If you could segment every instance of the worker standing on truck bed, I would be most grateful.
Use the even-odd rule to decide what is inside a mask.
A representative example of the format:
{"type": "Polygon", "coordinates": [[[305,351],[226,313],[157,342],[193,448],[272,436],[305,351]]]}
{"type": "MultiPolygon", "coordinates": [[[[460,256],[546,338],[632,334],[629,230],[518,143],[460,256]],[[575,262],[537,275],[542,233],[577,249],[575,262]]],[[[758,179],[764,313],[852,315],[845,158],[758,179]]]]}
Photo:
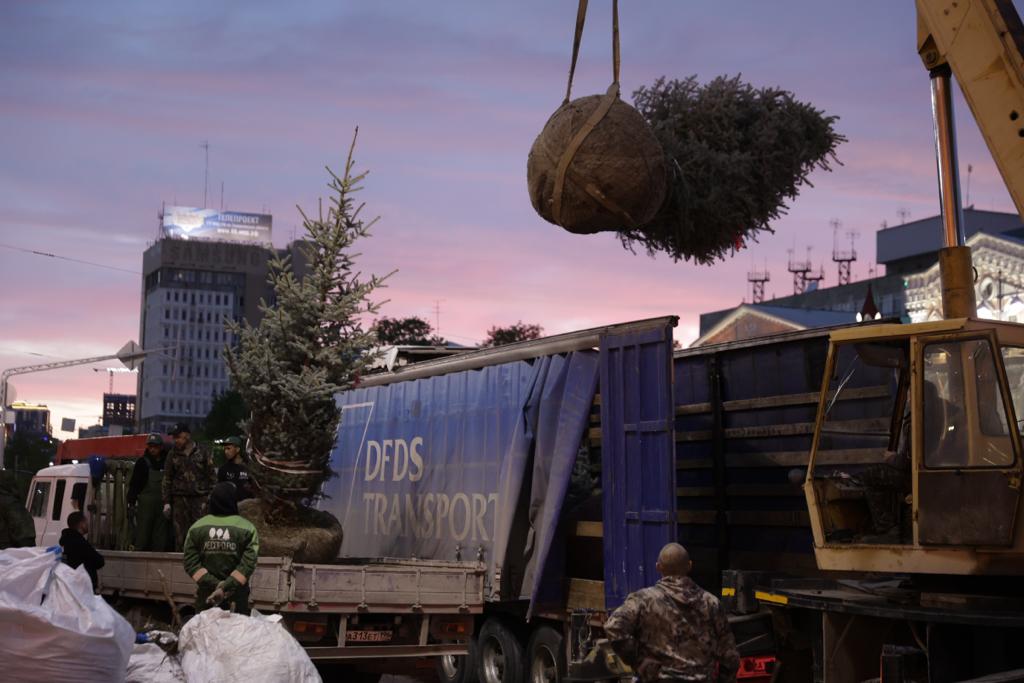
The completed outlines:
{"type": "Polygon", "coordinates": [[[692,567],[687,551],[679,544],[669,543],[660,552],[655,569],[663,576],[656,585],[630,594],[625,601],[606,621],[604,629],[616,652],[637,671],[642,683],[697,682],[734,683],[739,666],[739,657],[727,619],[717,599],[699,587],[688,575],[692,567]]]}
{"type": "Polygon", "coordinates": [[[229,482],[235,485],[236,489],[238,502],[253,497],[251,482],[247,468],[241,458],[243,442],[239,436],[230,436],[224,442],[225,463],[218,469],[218,482],[229,482]]]}
{"type": "Polygon", "coordinates": [[[33,520],[26,509],[19,494],[15,474],[9,470],[0,470],[0,550],[12,547],[26,547],[35,545],[35,529],[33,520]]]}
{"type": "Polygon", "coordinates": [[[174,439],[174,444],[164,470],[162,485],[163,512],[168,519],[174,518],[175,549],[180,551],[183,547],[188,529],[205,513],[207,499],[216,480],[216,473],[211,454],[192,440],[189,425],[178,422],[170,432],[174,439]]]}
{"type": "Polygon", "coordinates": [[[170,550],[171,534],[170,523],[162,513],[162,486],[166,456],[163,440],[160,434],[152,433],[147,437],[145,453],[135,462],[127,492],[128,506],[136,508],[136,525],[134,543],[134,550],[141,551],[164,552],[170,550]]]}
{"type": "Polygon", "coordinates": [[[237,514],[236,492],[234,485],[228,482],[221,482],[215,486],[209,500],[209,514],[201,518],[189,529],[184,546],[184,569],[198,585],[195,607],[197,612],[216,605],[226,610],[234,603],[234,611],[244,614],[248,613],[249,580],[256,566],[259,550],[258,533],[252,524],[237,514]]]}

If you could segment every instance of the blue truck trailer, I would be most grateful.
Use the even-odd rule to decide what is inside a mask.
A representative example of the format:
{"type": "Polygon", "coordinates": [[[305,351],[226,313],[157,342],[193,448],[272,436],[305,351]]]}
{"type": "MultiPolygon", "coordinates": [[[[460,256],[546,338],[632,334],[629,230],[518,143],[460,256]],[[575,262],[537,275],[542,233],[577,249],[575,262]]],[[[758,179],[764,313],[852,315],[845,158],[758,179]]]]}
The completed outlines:
{"type": "MultiPolygon", "coordinates": [[[[372,376],[337,397],[342,414],[324,506],[340,517],[346,533],[341,558],[382,557],[481,562],[486,568],[484,604],[468,656],[441,658],[438,669],[444,681],[559,681],[573,653],[563,644],[577,641],[579,628],[598,625],[630,592],[656,582],[655,559],[663,544],[677,539],[691,550],[697,582],[727,601],[751,680],[767,680],[778,648],[769,613],[736,591],[737,577],[817,574],[803,493],[791,473],[806,465],[828,343],[827,329],[694,349],[673,350],[675,318],[665,317],[594,329],[411,365],[396,372],[372,376]]],[[[848,409],[858,425],[887,420],[889,388],[865,385],[847,393],[848,409]]],[[[853,469],[881,460],[885,449],[865,448],[826,454],[826,465],[853,469]]]]}

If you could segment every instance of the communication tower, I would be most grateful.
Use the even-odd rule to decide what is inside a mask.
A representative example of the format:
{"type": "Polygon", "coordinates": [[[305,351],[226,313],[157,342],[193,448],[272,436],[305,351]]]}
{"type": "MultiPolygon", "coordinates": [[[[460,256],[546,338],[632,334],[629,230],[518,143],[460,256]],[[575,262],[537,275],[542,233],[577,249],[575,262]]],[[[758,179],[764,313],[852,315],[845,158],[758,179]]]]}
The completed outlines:
{"type": "Polygon", "coordinates": [[[748,272],[747,280],[751,285],[752,294],[751,299],[752,303],[763,303],[765,298],[765,285],[770,279],[770,275],[765,262],[765,266],[763,270],[758,270],[754,269],[748,272]]]}
{"type": "Polygon", "coordinates": [[[838,270],[838,285],[843,285],[851,283],[851,267],[853,262],[857,260],[857,253],[855,247],[855,241],[859,234],[856,230],[851,230],[846,232],[850,245],[849,250],[841,250],[839,247],[839,232],[842,226],[841,222],[837,218],[829,222],[833,229],[833,245],[832,260],[837,264],[838,270]]]}

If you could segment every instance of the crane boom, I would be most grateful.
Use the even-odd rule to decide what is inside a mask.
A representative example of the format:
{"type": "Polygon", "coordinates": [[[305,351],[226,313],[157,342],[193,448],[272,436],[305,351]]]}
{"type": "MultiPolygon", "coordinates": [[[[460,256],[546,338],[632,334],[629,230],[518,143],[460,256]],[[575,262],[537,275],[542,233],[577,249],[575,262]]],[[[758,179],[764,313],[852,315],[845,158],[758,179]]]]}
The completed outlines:
{"type": "Polygon", "coordinates": [[[932,71],[948,64],[960,86],[1019,213],[1024,217],[1024,27],[1011,0],[916,0],[918,19],[918,51],[926,67],[932,71]]]}

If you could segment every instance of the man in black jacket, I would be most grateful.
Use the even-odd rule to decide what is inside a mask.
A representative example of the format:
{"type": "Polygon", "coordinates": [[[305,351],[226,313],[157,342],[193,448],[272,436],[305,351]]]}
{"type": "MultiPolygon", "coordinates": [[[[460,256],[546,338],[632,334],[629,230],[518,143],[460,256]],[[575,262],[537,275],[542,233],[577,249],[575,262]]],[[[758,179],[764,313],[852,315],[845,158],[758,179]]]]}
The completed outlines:
{"type": "Polygon", "coordinates": [[[232,436],[225,439],[224,444],[225,463],[218,469],[218,482],[230,482],[236,486],[236,503],[253,497],[251,482],[248,471],[241,457],[243,442],[239,436],[232,436]]]}
{"type": "Polygon", "coordinates": [[[164,552],[171,549],[172,532],[170,522],[162,513],[163,504],[161,490],[166,456],[163,439],[160,434],[152,433],[147,438],[145,454],[135,462],[127,493],[127,502],[130,507],[134,507],[136,514],[136,526],[134,542],[134,549],[138,551],[164,552]]]}
{"type": "Polygon", "coordinates": [[[63,551],[63,561],[74,569],[84,564],[95,590],[98,584],[97,571],[104,566],[105,560],[93,547],[86,538],[89,529],[87,519],[82,512],[76,511],[68,515],[67,526],[63,531],[59,542],[63,551]]]}

